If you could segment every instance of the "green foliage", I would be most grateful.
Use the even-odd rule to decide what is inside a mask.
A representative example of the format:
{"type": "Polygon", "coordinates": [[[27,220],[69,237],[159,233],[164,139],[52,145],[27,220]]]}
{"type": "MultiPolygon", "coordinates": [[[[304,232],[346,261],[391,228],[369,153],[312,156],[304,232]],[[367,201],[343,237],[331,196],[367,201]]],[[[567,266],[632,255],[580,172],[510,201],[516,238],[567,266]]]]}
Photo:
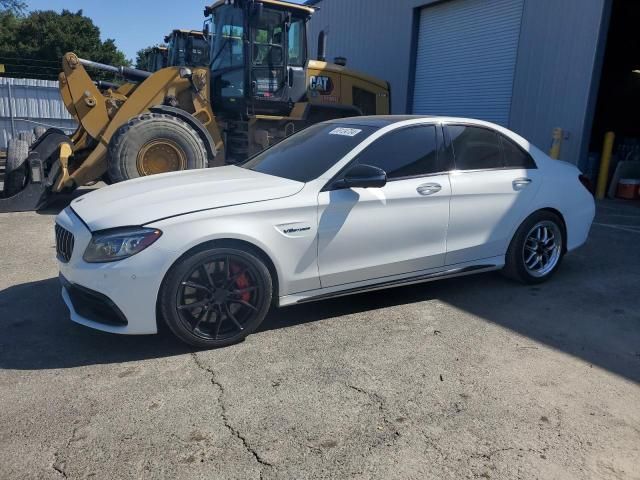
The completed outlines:
{"type": "MultiPolygon", "coordinates": [[[[130,65],[124,54],[118,50],[113,39],[101,41],[99,29],[90,18],[84,16],[82,10],[75,13],[64,9],[61,13],[53,11],[35,11],[24,17],[19,17],[10,11],[0,13],[0,63],[4,63],[7,71],[6,76],[48,79],[57,79],[63,54],[72,51],[82,58],[113,65],[130,65]]],[[[102,74],[93,75],[92,71],[92,76],[104,78],[102,74]]]]}

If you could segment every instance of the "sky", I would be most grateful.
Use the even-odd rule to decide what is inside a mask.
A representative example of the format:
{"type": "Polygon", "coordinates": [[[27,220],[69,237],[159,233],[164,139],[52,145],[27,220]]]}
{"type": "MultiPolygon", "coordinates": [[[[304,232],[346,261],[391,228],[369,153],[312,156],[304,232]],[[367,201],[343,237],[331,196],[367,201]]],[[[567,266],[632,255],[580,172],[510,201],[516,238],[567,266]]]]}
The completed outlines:
{"type": "MultiPolygon", "coordinates": [[[[75,11],[82,9],[84,14],[92,19],[96,25],[100,28],[102,39],[111,38],[115,39],[117,47],[123,51],[128,58],[134,60],[137,51],[142,48],[162,42],[165,35],[175,28],[196,29],[201,29],[204,21],[203,13],[205,5],[214,3],[215,0],[70,0],[25,0],[29,10],[53,10],[60,11],[64,9],[75,11]]],[[[301,4],[304,0],[291,0],[301,4]]]]}

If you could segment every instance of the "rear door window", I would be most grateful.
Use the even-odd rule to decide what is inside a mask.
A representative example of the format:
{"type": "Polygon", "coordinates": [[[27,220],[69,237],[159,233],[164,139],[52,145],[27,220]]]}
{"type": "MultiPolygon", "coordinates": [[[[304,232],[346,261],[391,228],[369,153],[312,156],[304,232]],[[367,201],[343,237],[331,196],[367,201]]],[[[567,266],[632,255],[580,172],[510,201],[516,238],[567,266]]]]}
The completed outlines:
{"type": "Polygon", "coordinates": [[[455,160],[455,165],[457,170],[478,170],[499,168],[503,168],[504,164],[502,148],[498,134],[494,131],[486,128],[463,125],[449,125],[448,130],[455,160]]]}
{"type": "Polygon", "coordinates": [[[504,160],[506,168],[514,168],[533,169],[537,168],[535,163],[531,155],[505,136],[503,135],[498,135],[500,136],[504,152],[504,160]]]}

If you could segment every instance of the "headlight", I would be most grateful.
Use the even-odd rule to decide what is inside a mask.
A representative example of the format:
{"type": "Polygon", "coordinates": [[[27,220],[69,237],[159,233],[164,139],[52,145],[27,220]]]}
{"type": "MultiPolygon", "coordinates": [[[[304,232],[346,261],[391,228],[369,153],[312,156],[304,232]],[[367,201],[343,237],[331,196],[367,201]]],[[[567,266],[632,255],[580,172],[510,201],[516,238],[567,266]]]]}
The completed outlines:
{"type": "Polygon", "coordinates": [[[133,227],[109,230],[95,233],[85,251],[83,257],[84,261],[91,263],[95,263],[110,262],[124,259],[136,254],[143,250],[155,242],[163,234],[160,230],[149,228],[133,227]]]}

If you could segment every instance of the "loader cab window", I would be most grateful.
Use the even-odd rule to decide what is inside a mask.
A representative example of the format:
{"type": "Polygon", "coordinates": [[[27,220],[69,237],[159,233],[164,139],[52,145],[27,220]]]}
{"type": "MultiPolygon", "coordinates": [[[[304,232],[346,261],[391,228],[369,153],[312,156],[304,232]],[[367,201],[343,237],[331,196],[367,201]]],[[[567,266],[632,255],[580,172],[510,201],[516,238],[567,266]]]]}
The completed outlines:
{"type": "Polygon", "coordinates": [[[288,60],[289,66],[297,66],[301,67],[305,65],[306,60],[305,56],[305,20],[293,18],[289,27],[288,36],[288,60]]]}
{"type": "Polygon", "coordinates": [[[211,67],[213,80],[214,98],[229,99],[242,98],[244,94],[244,19],[242,9],[230,5],[226,5],[216,9],[214,19],[215,30],[213,36],[211,58],[211,67]]]}
{"type": "Polygon", "coordinates": [[[284,87],[285,37],[285,16],[283,12],[270,9],[264,9],[261,16],[252,27],[252,55],[251,84],[253,96],[267,100],[276,100],[280,98],[284,87]]]}

